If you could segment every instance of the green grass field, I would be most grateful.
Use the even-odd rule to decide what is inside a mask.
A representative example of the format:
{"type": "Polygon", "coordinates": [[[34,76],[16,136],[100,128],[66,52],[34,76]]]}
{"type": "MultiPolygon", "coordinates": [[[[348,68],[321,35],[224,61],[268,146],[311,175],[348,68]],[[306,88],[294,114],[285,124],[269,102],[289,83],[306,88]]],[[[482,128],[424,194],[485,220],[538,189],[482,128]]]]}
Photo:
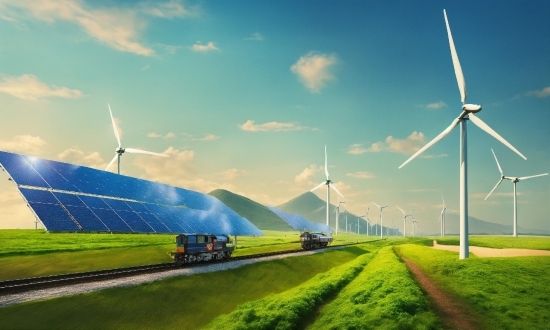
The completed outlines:
{"type": "MultiPolygon", "coordinates": [[[[206,327],[236,329],[271,329],[276,324],[282,329],[324,328],[339,329],[354,329],[354,324],[364,324],[358,328],[402,329],[439,329],[442,323],[432,311],[425,297],[393,250],[417,263],[444,291],[473,309],[472,318],[485,329],[548,329],[550,304],[550,257],[482,258],[474,257],[459,261],[457,253],[430,249],[433,238],[408,238],[392,237],[385,240],[352,234],[335,235],[333,245],[360,243],[341,250],[259,263],[221,272],[172,278],[140,286],[109,289],[92,293],[19,304],[0,308],[0,329],[65,329],[174,328],[197,329],[206,327]]],[[[165,262],[172,262],[168,254],[174,247],[172,235],[54,234],[33,230],[0,230],[0,280],[165,262]]],[[[267,232],[261,237],[239,237],[234,256],[299,248],[299,232],[267,232]]],[[[550,238],[473,236],[470,240],[471,245],[506,248],[550,249],[550,238]]],[[[442,244],[458,244],[458,238],[436,238],[442,244]]]]}

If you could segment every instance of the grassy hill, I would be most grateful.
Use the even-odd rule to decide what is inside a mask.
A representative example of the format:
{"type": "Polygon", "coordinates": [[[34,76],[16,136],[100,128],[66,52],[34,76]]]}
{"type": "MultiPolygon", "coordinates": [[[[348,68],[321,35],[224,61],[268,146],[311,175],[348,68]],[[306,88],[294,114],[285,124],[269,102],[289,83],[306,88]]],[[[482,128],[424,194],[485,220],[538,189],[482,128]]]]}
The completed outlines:
{"type": "Polygon", "coordinates": [[[223,189],[216,189],[208,194],[217,198],[241,216],[247,219],[256,226],[262,230],[291,231],[295,231],[291,226],[266,207],[250,199],[223,189]]]}

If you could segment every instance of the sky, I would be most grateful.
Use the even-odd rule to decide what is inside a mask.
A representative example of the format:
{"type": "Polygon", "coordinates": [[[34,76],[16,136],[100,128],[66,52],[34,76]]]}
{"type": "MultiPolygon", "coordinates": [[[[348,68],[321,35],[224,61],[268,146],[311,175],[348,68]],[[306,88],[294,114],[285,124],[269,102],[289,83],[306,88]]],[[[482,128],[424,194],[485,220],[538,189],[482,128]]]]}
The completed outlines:
{"type": "MultiPolygon", "coordinates": [[[[476,115],[526,156],[525,160],[471,123],[468,127],[469,216],[505,225],[513,224],[513,184],[505,180],[487,200],[483,200],[501,177],[491,151],[492,147],[506,176],[526,176],[550,172],[550,2],[544,0],[516,1],[230,1],[156,1],[0,0],[0,150],[9,151],[104,169],[114,156],[117,145],[108,109],[109,103],[121,134],[122,146],[166,154],[169,158],[125,153],[121,160],[122,174],[165,183],[206,193],[221,187],[266,205],[279,205],[324,182],[324,149],[326,144],[330,178],[345,197],[347,211],[363,215],[369,206],[371,220],[379,218],[373,202],[384,205],[384,225],[393,222],[402,230],[402,215],[395,204],[409,212],[414,208],[415,218],[426,232],[438,232],[443,193],[448,213],[459,213],[459,129],[399,170],[402,163],[451,124],[461,111],[461,101],[452,63],[443,13],[445,8],[467,85],[468,103],[482,104],[483,110],[476,115]]],[[[518,225],[527,228],[550,230],[550,175],[518,183],[518,225]]],[[[0,174],[0,228],[34,228],[34,218],[6,173],[0,174]]],[[[325,200],[325,187],[315,191],[325,200]]],[[[336,194],[331,194],[331,203],[337,204],[336,194]]]]}

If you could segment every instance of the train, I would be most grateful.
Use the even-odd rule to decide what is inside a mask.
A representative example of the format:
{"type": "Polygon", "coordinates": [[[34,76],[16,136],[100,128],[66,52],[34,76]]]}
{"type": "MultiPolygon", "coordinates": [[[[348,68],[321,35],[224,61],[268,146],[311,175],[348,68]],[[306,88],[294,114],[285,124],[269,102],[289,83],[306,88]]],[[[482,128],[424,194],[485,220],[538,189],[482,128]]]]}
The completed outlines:
{"type": "Polygon", "coordinates": [[[180,265],[210,261],[229,259],[235,248],[230,243],[229,236],[225,235],[199,234],[194,233],[192,234],[180,234],[175,237],[176,251],[171,253],[175,263],[180,265]]]}
{"type": "Polygon", "coordinates": [[[321,233],[315,233],[305,232],[300,235],[301,246],[303,250],[309,250],[311,249],[325,247],[333,241],[332,236],[321,233]]]}

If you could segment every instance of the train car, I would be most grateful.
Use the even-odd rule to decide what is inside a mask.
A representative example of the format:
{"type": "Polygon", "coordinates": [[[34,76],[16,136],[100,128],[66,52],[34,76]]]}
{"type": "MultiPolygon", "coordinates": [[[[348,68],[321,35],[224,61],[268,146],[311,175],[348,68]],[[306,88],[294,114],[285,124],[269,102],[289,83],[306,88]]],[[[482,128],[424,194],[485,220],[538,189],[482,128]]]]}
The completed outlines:
{"type": "Polygon", "coordinates": [[[333,241],[332,236],[321,233],[313,233],[305,232],[300,235],[300,238],[302,249],[307,250],[315,248],[325,247],[333,241]]]}
{"type": "Polygon", "coordinates": [[[225,235],[197,234],[181,234],[176,236],[175,240],[176,246],[176,251],[171,253],[175,263],[180,264],[185,264],[226,259],[230,258],[234,248],[229,242],[229,237],[225,235]]]}

